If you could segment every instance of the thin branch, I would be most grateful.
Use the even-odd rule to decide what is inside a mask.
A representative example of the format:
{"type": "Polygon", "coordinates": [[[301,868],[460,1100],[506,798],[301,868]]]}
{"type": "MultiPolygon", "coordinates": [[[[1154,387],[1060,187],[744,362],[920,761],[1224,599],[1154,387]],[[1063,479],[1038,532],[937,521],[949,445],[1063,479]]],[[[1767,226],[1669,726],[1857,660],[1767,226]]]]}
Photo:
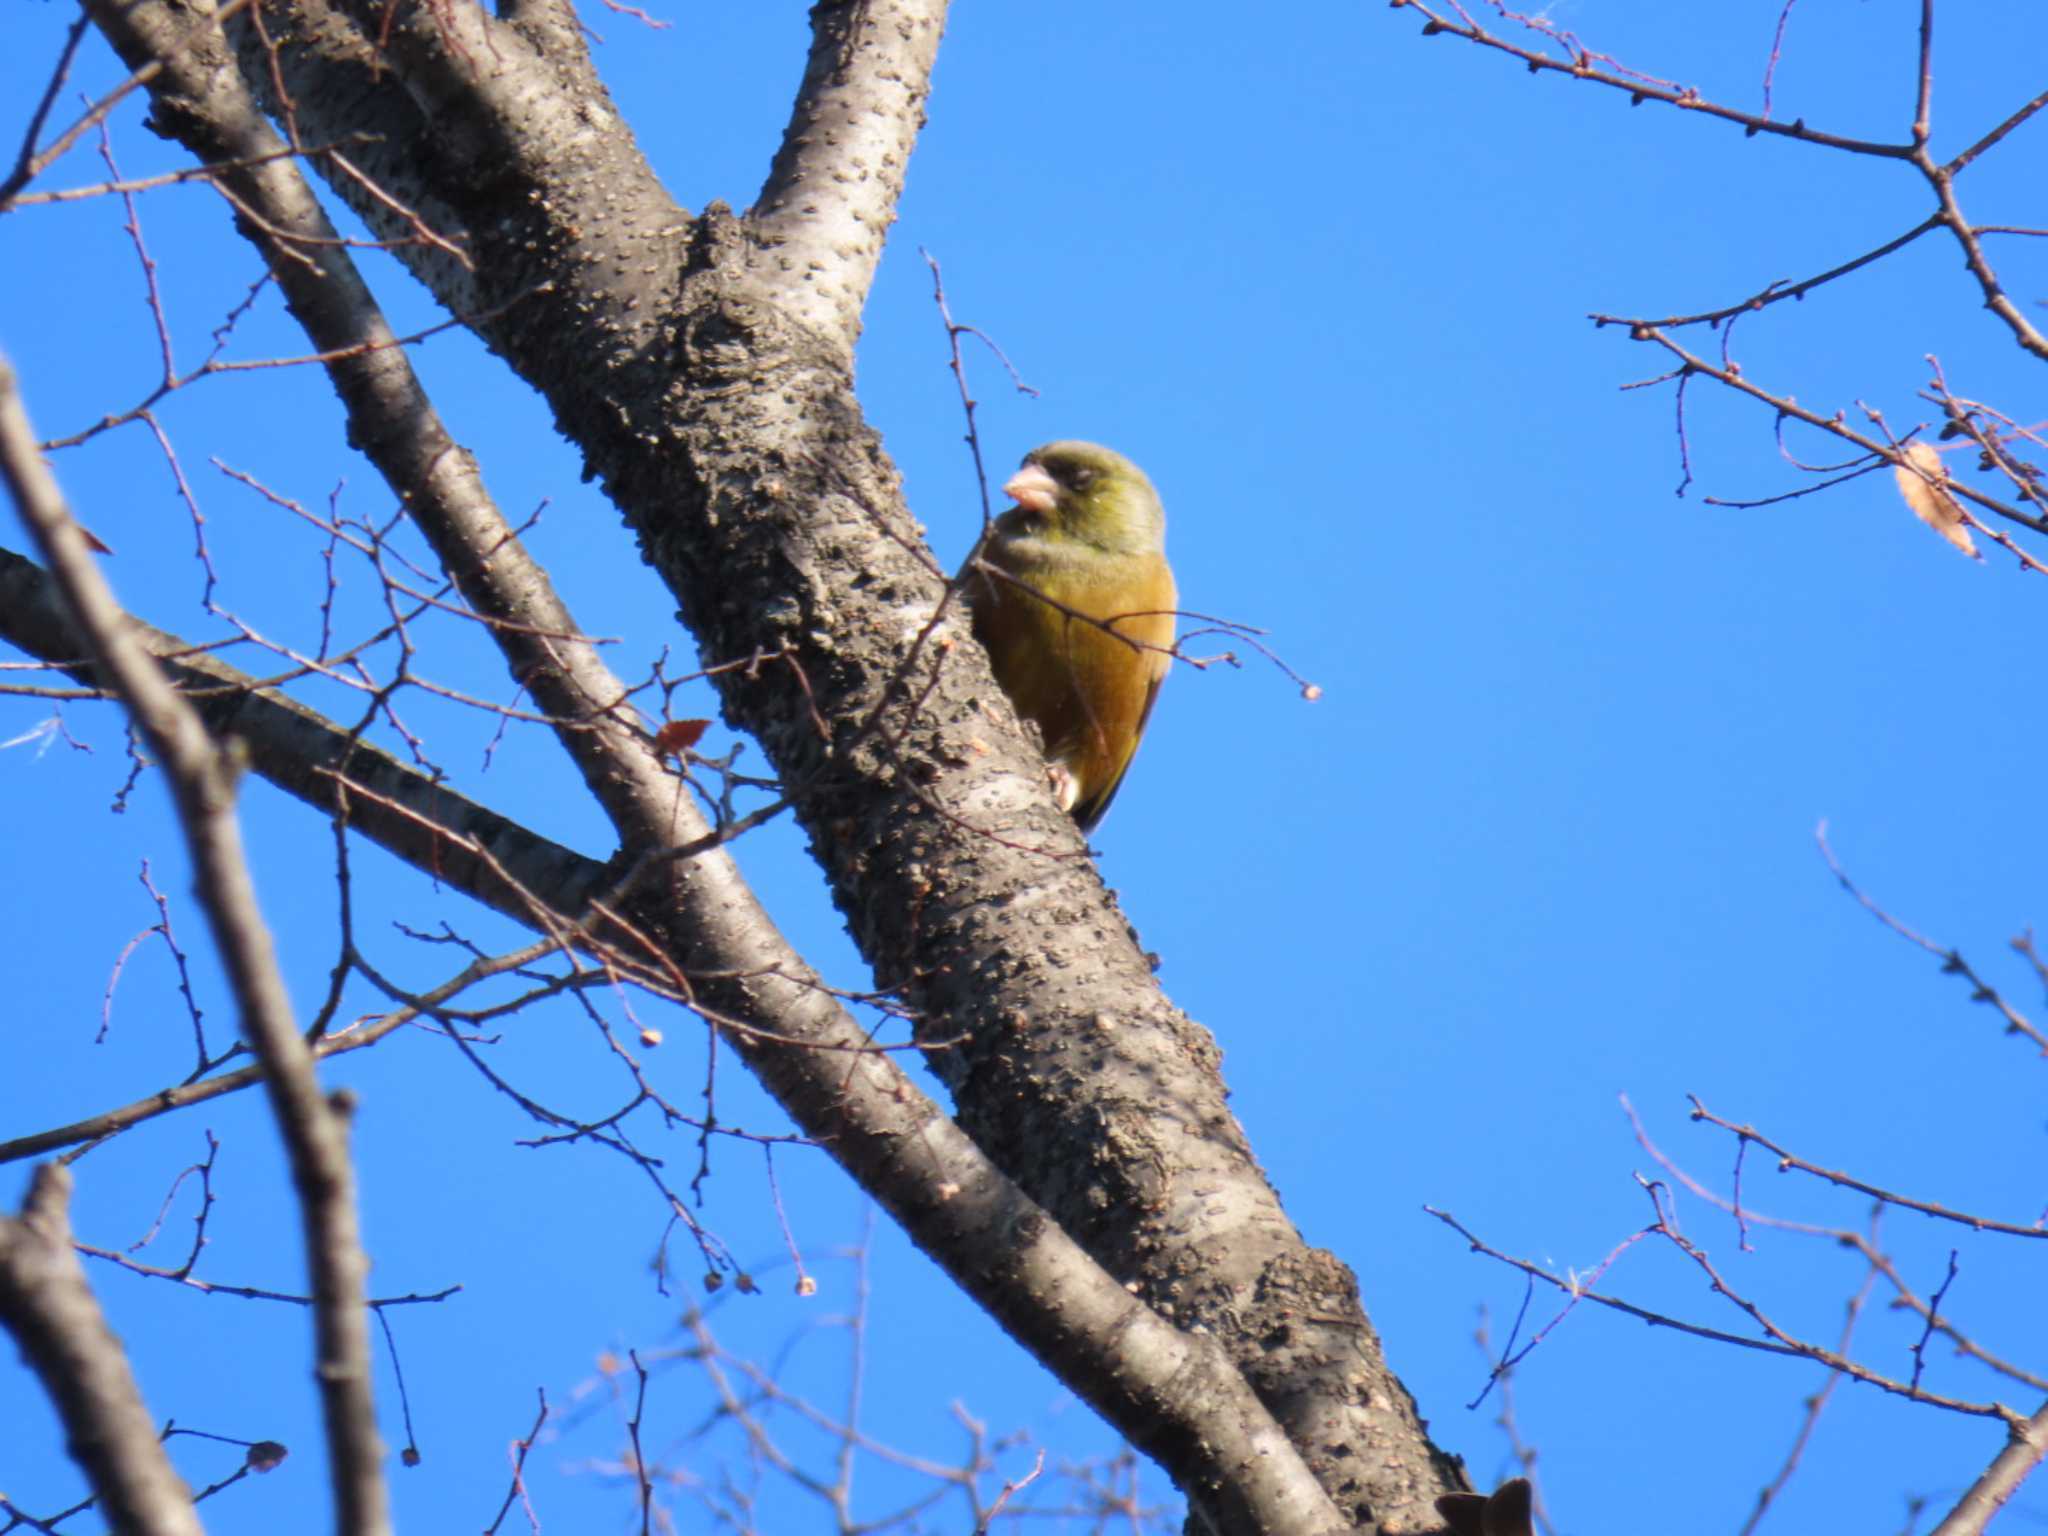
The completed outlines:
{"type": "Polygon", "coordinates": [[[196,884],[237,1003],[242,1033],[263,1064],[265,1083],[290,1161],[300,1204],[308,1268],[314,1282],[319,1384],[326,1416],[338,1524],[345,1536],[384,1536],[390,1527],[370,1380],[368,1337],[362,1309],[366,1260],[361,1249],[344,1113],[323,1096],[306,1043],[298,1032],[271,940],[257,905],[234,811],[236,767],[132,634],[36,449],[11,366],[0,358],[0,473],[53,568],[53,575],[101,670],[120,691],[171,787],[194,867],[196,884]]]}
{"type": "Polygon", "coordinates": [[[1934,9],[1933,0],[1921,0],[1920,10],[1918,62],[1916,81],[1916,103],[1910,130],[1914,147],[1924,150],[1931,133],[1931,102],[1933,83],[1933,31],[1934,9]]]}
{"type": "Polygon", "coordinates": [[[1912,228],[1873,248],[1810,277],[1791,283],[1773,283],[1745,300],[1716,309],[1691,314],[1671,316],[1651,323],[1672,328],[1702,324],[1715,325],[1744,313],[1756,311],[1781,301],[1802,299],[1806,294],[1891,254],[1946,223],[1940,214],[1931,214],[1912,228]]]}
{"type": "MultiPolygon", "coordinates": [[[[2006,293],[1954,192],[1955,171],[1936,165],[1923,147],[1915,151],[1914,161],[1933,188],[1941,209],[1941,218],[1962,250],[1966,265],[1978,284],[1987,308],[2004,321],[2021,347],[2038,358],[2048,360],[2048,336],[2043,336],[2006,293]]],[[[2027,109],[2031,112],[2048,101],[2046,93],[2027,109]]]]}
{"type": "Polygon", "coordinates": [[[55,1406],[65,1426],[68,1446],[88,1475],[107,1523],[124,1536],[202,1536],[188,1489],[165,1455],[153,1420],[143,1402],[120,1343],[105,1320],[72,1247],[68,1210],[71,1176],[61,1167],[45,1165],[35,1171],[20,1218],[0,1216],[0,1319],[55,1406]]]}
{"type": "Polygon", "coordinates": [[[1644,77],[1595,68],[1583,52],[1563,59],[1537,49],[1526,47],[1487,31],[1451,0],[1463,21],[1452,21],[1419,0],[1390,0],[1393,9],[1412,8],[1425,16],[1424,36],[1453,35],[1520,60],[1532,73],[1554,72],[1628,93],[1632,106],[1650,101],[1715,118],[1742,127],[1747,135],[1767,134],[1856,154],[1891,159],[1911,159],[1913,145],[1861,140],[1808,128],[1802,118],[1786,123],[1721,105],[1701,97],[1695,89],[1652,82],[1644,77]]]}
{"type": "MultiPolygon", "coordinates": [[[[1598,325],[1627,325],[1631,340],[1653,343],[1675,356],[1682,366],[1677,375],[1682,380],[1700,374],[1771,407],[1782,417],[1796,420],[1849,443],[1886,463],[1909,466],[1909,459],[1899,446],[1849,427],[1841,411],[1827,417],[1804,406],[1789,395],[1777,395],[1750,381],[1737,367],[1718,365],[1677,342],[1654,322],[1597,313],[1589,317],[1598,325]]],[[[2036,516],[1978,490],[1963,481],[1951,479],[1941,483],[1944,491],[2039,533],[2048,534],[2048,517],[2036,516]]]]}
{"type": "MultiPolygon", "coordinates": [[[[42,151],[25,155],[0,189],[0,211],[7,207],[9,197],[69,152],[80,138],[103,122],[114,109],[131,94],[156,78],[166,61],[159,58],[140,65],[126,80],[88,107],[87,111],[42,151]]],[[[213,15],[214,24],[222,25],[249,5],[252,0],[228,0],[213,15]]],[[[61,77],[54,79],[49,89],[52,98],[61,85],[61,77]]],[[[187,47],[201,40],[201,33],[188,34],[187,47]]],[[[38,122],[48,114],[46,106],[36,114],[38,122]]]]}
{"type": "Polygon", "coordinates": [[[1977,1230],[2024,1238],[2048,1239],[2048,1227],[2002,1222],[1886,1190],[1838,1170],[1829,1169],[1800,1158],[1748,1124],[1738,1125],[1710,1112],[1696,1096],[1689,1095],[1693,1119],[1717,1126],[1744,1142],[1754,1142],[1778,1158],[1779,1171],[1795,1169],[1841,1187],[1866,1195],[1882,1203],[1961,1225],[1977,1230]]]}
{"type": "MultiPolygon", "coordinates": [[[[1846,1378],[1838,1372],[1828,1370],[1819,1388],[1806,1399],[1799,1427],[1776,1474],[1759,1492],[1754,1508],[1738,1531],[1736,1536],[1753,1536],[1773,1504],[1782,1493],[1797,1470],[1819,1424],[1822,1415],[1836,1390],[1846,1378]]],[[[1855,1332],[1879,1276],[1875,1266],[1866,1272],[1863,1282],[1846,1305],[1843,1327],[1837,1339],[1835,1353],[1847,1356],[1855,1332]]]]}
{"type": "Polygon", "coordinates": [[[1928,1536],[1978,1536],[2036,1467],[2048,1458],[2048,1406],[2044,1406],[2028,1419],[2012,1426],[2009,1443],[1974,1484],[1967,1490],[1947,1517],[1930,1532],[1928,1536]]]}
{"type": "Polygon", "coordinates": [[[1825,820],[1816,827],[1815,840],[1830,870],[1844,890],[1887,928],[1942,961],[1942,971],[1959,975],[1972,987],[1971,1001],[1988,1004],[2006,1021],[2006,1033],[2027,1037],[2048,1056],[2048,1034],[2025,1017],[1995,989],[1988,985],[1956,949],[1942,946],[1912,930],[1872,900],[1857,886],[1837,859],[1828,840],[1825,820]]]}
{"type": "Polygon", "coordinates": [[[0,181],[0,211],[16,204],[16,195],[36,174],[36,143],[66,79],[90,20],[82,9],[71,25],[43,93],[24,130],[22,143],[13,169],[4,181],[0,181]]]}

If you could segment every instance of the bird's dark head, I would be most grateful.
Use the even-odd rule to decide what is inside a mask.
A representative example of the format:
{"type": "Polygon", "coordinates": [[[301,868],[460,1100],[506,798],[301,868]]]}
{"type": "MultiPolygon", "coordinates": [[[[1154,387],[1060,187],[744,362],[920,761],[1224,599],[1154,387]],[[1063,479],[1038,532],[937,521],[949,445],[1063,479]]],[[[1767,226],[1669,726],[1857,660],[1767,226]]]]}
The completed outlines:
{"type": "Polygon", "coordinates": [[[1156,492],[1145,474],[1121,454],[1094,443],[1068,440],[1045,445],[1030,452],[1002,489],[1054,539],[1070,539],[1118,554],[1157,553],[1164,545],[1164,512],[1156,492]]]}

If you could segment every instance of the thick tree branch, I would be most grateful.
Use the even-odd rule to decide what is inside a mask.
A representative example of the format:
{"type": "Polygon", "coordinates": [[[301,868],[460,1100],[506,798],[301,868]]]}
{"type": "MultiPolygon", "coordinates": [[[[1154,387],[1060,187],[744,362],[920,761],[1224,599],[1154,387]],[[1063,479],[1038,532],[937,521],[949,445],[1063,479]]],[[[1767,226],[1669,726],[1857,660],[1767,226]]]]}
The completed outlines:
{"type": "MultiPolygon", "coordinates": [[[[1247,1497],[1206,1495],[1218,1510],[1241,1508],[1264,1529],[1313,1529],[1337,1518],[1216,1349],[1198,1348],[1138,1306],[972,1148],[884,1057],[880,1074],[847,1075],[841,1056],[768,1044],[744,1024],[814,1041],[825,1024],[835,1047],[859,1046],[860,1030],[823,993],[746,896],[752,952],[707,954],[694,942],[675,957],[723,975],[752,978],[744,993],[729,980],[697,983],[706,1006],[744,1009],[734,1040],[749,1056],[788,1055],[790,1069],[766,1074],[801,1087],[790,1106],[811,1133],[834,1145],[865,1124],[884,1130],[891,1163],[905,1145],[950,1140],[949,1167],[897,1171],[894,1209],[921,1200],[929,1208],[907,1224],[965,1285],[1138,1438],[1183,1418],[1190,1425],[1165,1459],[1208,1489],[1251,1478],[1247,1497]],[[803,1010],[763,1008],[763,976],[809,984],[803,1010]],[[1204,1472],[1191,1446],[1217,1447],[1218,1469],[1204,1472]],[[849,1115],[848,1092],[868,1102],[849,1115]],[[889,1123],[906,1108],[910,1123],[889,1123]]],[[[514,673],[555,718],[565,743],[619,826],[624,847],[639,853],[709,838],[705,827],[622,700],[624,694],[486,495],[471,457],[450,440],[360,278],[292,163],[268,158],[271,137],[231,73],[172,69],[161,83],[162,114],[199,156],[220,165],[247,235],[268,253],[273,273],[326,363],[350,412],[350,436],[379,466],[505,651],[514,673]],[[317,270],[290,256],[299,244],[323,252],[317,270]]],[[[377,790],[390,804],[452,809],[454,799],[383,758],[377,790]]],[[[147,54],[154,9],[106,10],[103,23],[129,53],[147,54]]],[[[271,695],[251,712],[298,729],[310,713],[271,695]]],[[[533,886],[494,901],[503,910],[532,922],[533,886]]],[[[668,932],[697,933],[705,912],[659,912],[668,932]]],[[[720,857],[721,915],[733,912],[737,873],[720,857]]],[[[68,635],[44,633],[39,654],[65,656],[68,635]]],[[[353,745],[314,738],[324,757],[344,757],[353,745]]],[[[380,810],[373,797],[350,796],[348,812],[380,810]]],[[[572,882],[580,898],[596,883],[584,870],[572,882]]],[[[494,874],[487,861],[471,860],[476,875],[494,874]]]]}
{"type": "Polygon", "coordinates": [[[822,334],[840,334],[849,355],[859,332],[860,317],[903,187],[907,165],[923,121],[930,76],[945,21],[947,0],[879,0],[859,6],[819,6],[814,14],[814,39],[786,133],[749,219],[769,245],[774,274],[767,282],[782,292],[791,318],[822,334]]]}
{"type": "MultiPolygon", "coordinates": [[[[621,826],[622,847],[635,847],[626,825],[659,805],[661,822],[685,791],[654,750],[621,684],[585,638],[490,496],[473,456],[450,436],[367,285],[294,161],[267,158],[278,142],[237,72],[172,64],[158,80],[156,99],[162,117],[200,160],[224,166],[218,177],[236,205],[238,228],[264,255],[272,276],[319,354],[348,414],[349,440],[375,464],[471,607],[486,620],[515,680],[548,712],[592,791],[621,826]],[[301,247],[321,252],[317,267],[292,258],[301,247]]],[[[178,36],[166,8],[93,0],[95,18],[126,59],[142,59],[173,48],[178,36]]],[[[472,40],[478,47],[524,48],[495,28],[472,40]]],[[[465,26],[481,16],[464,7],[465,26]]]]}
{"type": "MultiPolygon", "coordinates": [[[[260,92],[273,68],[317,142],[381,134],[374,168],[386,195],[435,214],[473,260],[465,269],[414,245],[401,253],[551,404],[675,591],[710,663],[752,662],[720,675],[727,716],[755,734],[781,773],[837,896],[883,985],[899,986],[935,1036],[970,1035],[965,1048],[934,1055],[978,1141],[1111,1271],[1183,1326],[1206,1328],[1229,1348],[1353,1521],[1415,1531],[1436,1525],[1429,1501],[1463,1481],[1431,1447],[1331,1255],[1307,1248],[1280,1209],[1225,1105],[1213,1042],[1160,996],[1145,959],[1047,790],[1034,745],[1000,702],[984,659],[952,617],[934,623],[945,593],[851,388],[846,328],[819,331],[790,285],[804,272],[783,262],[790,206],[763,209],[759,224],[716,209],[694,222],[666,199],[580,62],[495,34],[503,65],[474,56],[470,84],[452,63],[458,34],[430,33],[431,11],[404,7],[380,76],[365,32],[322,0],[265,9],[275,50],[244,36],[244,62],[260,92]]],[[[859,180],[858,135],[786,145],[771,187],[839,175],[859,180]]],[[[822,50],[844,50],[852,3],[825,3],[813,14],[822,50]]],[[[879,233],[894,181],[862,182],[861,227],[879,233]]],[[[402,223],[345,179],[334,188],[386,234],[402,223]]],[[[851,32],[850,69],[911,57],[851,32]]],[[[846,111],[852,98],[801,99],[793,124],[846,111]]],[[[851,283],[865,258],[849,253],[833,277],[851,283]]],[[[675,870],[678,885],[704,879],[699,859],[675,870]]],[[[671,943],[700,954],[698,934],[670,934],[671,943]]],[[[696,898],[675,888],[661,897],[672,910],[696,898]]]]}
{"type": "MultiPolygon", "coordinates": [[[[609,881],[605,866],[562,847],[408,767],[347,729],[225,662],[211,652],[129,617],[128,630],[186,695],[216,738],[240,741],[253,771],[294,797],[331,815],[346,807],[349,824],[405,861],[523,924],[532,925],[535,893],[542,893],[552,909],[574,918],[609,881]]],[[[0,548],[0,638],[62,669],[89,687],[109,686],[88,659],[85,643],[70,622],[49,573],[14,552],[0,548]]]]}
{"type": "Polygon", "coordinates": [[[325,1414],[338,1526],[345,1536],[383,1536],[390,1528],[370,1379],[363,1278],[367,1267],[359,1237],[344,1114],[321,1093],[309,1048],[294,1024],[290,1002],[244,859],[234,802],[237,769],[130,631],[42,460],[17,393],[12,366],[0,358],[0,474],[50,563],[54,580],[99,669],[118,690],[167,777],[193,864],[196,886],[236,1001],[241,1031],[264,1068],[265,1083],[292,1168],[314,1298],[318,1382],[325,1414]]]}
{"type": "Polygon", "coordinates": [[[119,1343],[101,1312],[75,1252],[67,1209],[71,1180],[64,1168],[47,1165],[36,1170],[20,1218],[0,1217],[0,1320],[57,1408],[72,1456],[82,1465],[96,1493],[100,1513],[118,1536],[200,1536],[201,1528],[187,1488],[169,1462],[119,1343]]]}
{"type": "MultiPolygon", "coordinates": [[[[1168,1461],[1212,1507],[1256,1515],[1262,1529],[1334,1527],[1337,1517],[1271,1425],[1215,1349],[1197,1349],[1143,1312],[971,1146],[885,1057],[870,1056],[874,1070],[848,1076],[840,1052],[863,1044],[859,1027],[831,1001],[761,912],[722,853],[674,866],[671,899],[651,912],[706,1008],[742,1024],[730,1033],[811,1134],[837,1148],[866,1125],[882,1132],[883,1163],[854,1169],[963,1283],[1139,1439],[1155,1424],[1188,1420],[1168,1461]],[[952,1166],[938,1172],[897,1168],[901,1134],[951,1138],[952,1166]],[[828,1053],[774,1044],[744,1026],[836,1048],[828,1053]],[[1099,1328],[1078,1328],[1073,1299],[1085,1295],[1099,1328]],[[932,1191],[987,1190],[978,1203],[932,1191]],[[780,1001],[764,983],[772,975],[792,987],[780,1001]],[[1041,1238],[1020,1244],[1016,1228],[1039,1227],[1041,1238]],[[987,1256],[1020,1250],[1006,1266],[987,1256]]],[[[487,496],[472,458],[449,438],[373,300],[292,162],[267,157],[275,141],[232,71],[172,67],[158,83],[159,113],[201,159],[221,164],[245,235],[257,243],[350,410],[350,438],[377,463],[473,606],[488,619],[515,675],[549,714],[634,859],[714,840],[628,707],[625,695],[487,496]],[[289,258],[297,243],[322,250],[320,269],[289,258]]],[[[100,23],[128,58],[176,51],[163,8],[99,6],[100,23]]]]}
{"type": "Polygon", "coordinates": [[[1978,1536],[2029,1476],[2048,1456],[2048,1406],[2044,1406],[2031,1417],[2013,1426],[2008,1444],[1929,1536],[1978,1536]]]}
{"type": "MultiPolygon", "coordinates": [[[[696,857],[655,921],[691,937],[671,950],[679,964],[704,968],[692,990],[707,1007],[740,1010],[727,1034],[807,1132],[823,1143],[962,1287],[1125,1434],[1175,1471],[1234,1530],[1321,1532],[1342,1524],[1304,1465],[1217,1345],[1179,1333],[1131,1297],[983,1155],[887,1054],[868,1049],[866,1036],[787,946],[722,851],[696,857]],[[802,1043],[778,1045],[755,1028],[802,1043]]],[[[463,828],[498,823],[494,847],[528,850],[520,865],[538,875],[559,872],[559,885],[527,887],[499,909],[545,932],[535,913],[539,893],[562,912],[604,887],[608,870],[498,819],[208,656],[166,662],[193,669],[217,692],[233,687],[242,704],[228,717],[251,745],[251,763],[288,791],[332,811],[336,775],[289,763],[298,748],[348,760],[352,773],[375,760],[379,795],[349,795],[350,824],[437,879],[480,899],[497,898],[507,885],[491,859],[448,857],[463,828]],[[449,815],[440,840],[410,833],[415,820],[449,815]]],[[[253,1069],[166,1090],[120,1110],[0,1146],[0,1162],[90,1140],[166,1111],[257,1083],[253,1069]]],[[[50,581],[32,564],[12,556],[0,561],[0,635],[54,661],[76,648],[63,625],[16,626],[15,616],[47,603],[50,581]],[[56,643],[47,652],[27,642],[39,635],[56,643]]],[[[317,1042],[322,1057],[372,1044],[414,1010],[317,1042]]],[[[126,625],[160,656],[179,657],[189,646],[129,619],[126,625]]],[[[704,831],[693,810],[664,836],[682,839],[704,831]]]]}

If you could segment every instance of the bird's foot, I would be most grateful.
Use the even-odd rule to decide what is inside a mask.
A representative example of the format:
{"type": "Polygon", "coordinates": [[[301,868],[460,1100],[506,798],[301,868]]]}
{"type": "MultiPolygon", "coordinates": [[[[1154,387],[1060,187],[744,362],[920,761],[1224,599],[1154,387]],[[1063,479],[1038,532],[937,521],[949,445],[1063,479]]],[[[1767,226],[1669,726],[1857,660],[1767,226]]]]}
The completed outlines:
{"type": "Polygon", "coordinates": [[[1053,792],[1062,810],[1070,813],[1079,795],[1078,781],[1065,763],[1054,762],[1047,765],[1047,776],[1053,792]]]}

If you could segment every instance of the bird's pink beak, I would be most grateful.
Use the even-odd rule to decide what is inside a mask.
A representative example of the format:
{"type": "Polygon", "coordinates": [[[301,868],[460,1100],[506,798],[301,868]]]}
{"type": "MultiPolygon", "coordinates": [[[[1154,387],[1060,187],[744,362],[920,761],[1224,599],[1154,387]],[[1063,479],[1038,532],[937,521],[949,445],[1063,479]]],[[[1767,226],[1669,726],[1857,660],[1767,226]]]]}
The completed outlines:
{"type": "Polygon", "coordinates": [[[1044,468],[1034,463],[1025,465],[1002,486],[1002,492],[1030,511],[1043,515],[1051,512],[1059,493],[1059,486],[1044,468]]]}

